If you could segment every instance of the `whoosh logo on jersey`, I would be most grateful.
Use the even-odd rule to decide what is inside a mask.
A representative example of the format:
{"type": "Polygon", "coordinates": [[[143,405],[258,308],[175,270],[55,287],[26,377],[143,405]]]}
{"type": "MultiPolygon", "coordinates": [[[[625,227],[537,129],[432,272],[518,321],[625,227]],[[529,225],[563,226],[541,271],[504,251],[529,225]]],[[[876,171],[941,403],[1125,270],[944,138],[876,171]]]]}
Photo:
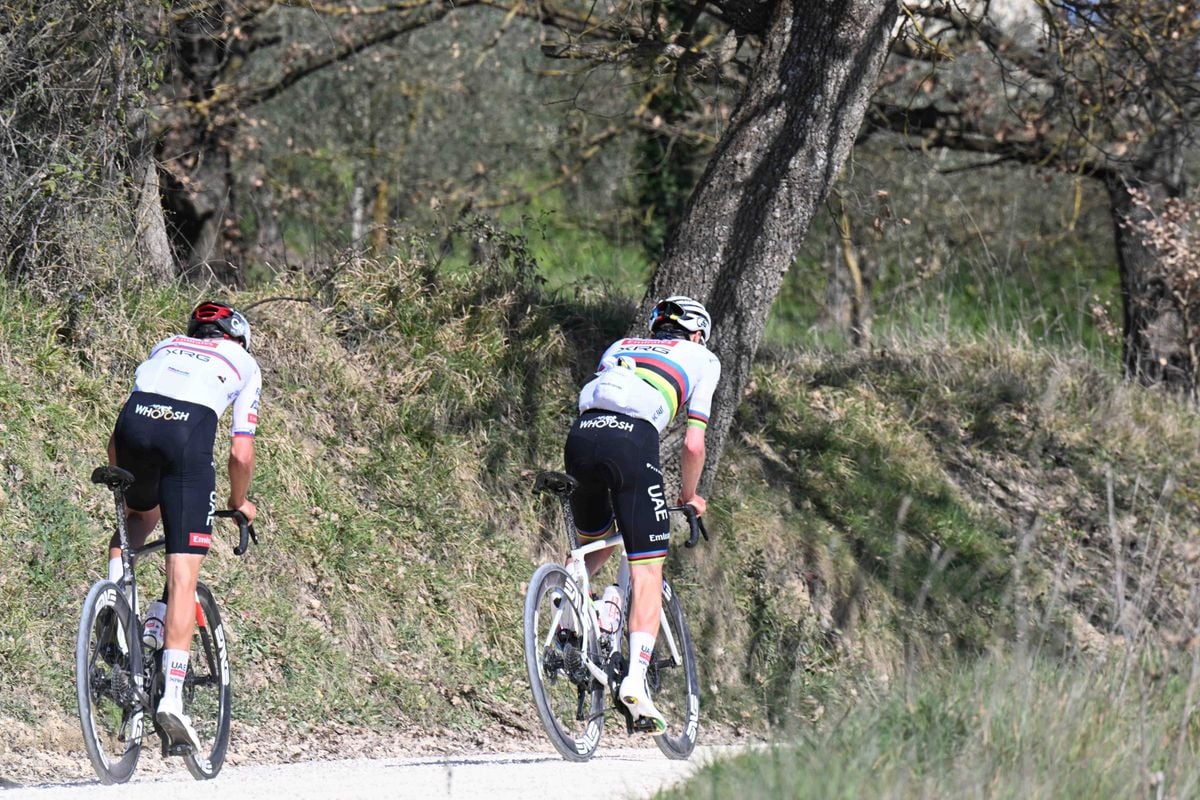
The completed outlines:
{"type": "Polygon", "coordinates": [[[610,428],[630,432],[634,430],[634,425],[630,422],[618,419],[614,416],[598,416],[579,422],[579,429],[599,429],[610,428]]]}
{"type": "Polygon", "coordinates": [[[188,420],[191,412],[183,411],[175,411],[172,406],[156,404],[150,405],[136,404],[135,411],[137,414],[154,420],[177,421],[183,422],[188,420]]]}

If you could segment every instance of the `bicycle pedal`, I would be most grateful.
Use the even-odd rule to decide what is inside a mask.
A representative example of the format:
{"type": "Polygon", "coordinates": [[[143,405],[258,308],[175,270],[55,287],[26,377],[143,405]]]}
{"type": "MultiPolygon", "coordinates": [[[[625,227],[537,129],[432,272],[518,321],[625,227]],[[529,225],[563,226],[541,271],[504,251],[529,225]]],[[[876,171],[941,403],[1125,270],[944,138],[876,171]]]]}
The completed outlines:
{"type": "Polygon", "coordinates": [[[185,743],[171,743],[168,748],[168,754],[172,756],[187,756],[192,754],[193,750],[191,746],[185,743]]]}
{"type": "Polygon", "coordinates": [[[658,728],[654,721],[646,717],[640,717],[632,723],[633,731],[639,733],[658,733],[658,728]]]}

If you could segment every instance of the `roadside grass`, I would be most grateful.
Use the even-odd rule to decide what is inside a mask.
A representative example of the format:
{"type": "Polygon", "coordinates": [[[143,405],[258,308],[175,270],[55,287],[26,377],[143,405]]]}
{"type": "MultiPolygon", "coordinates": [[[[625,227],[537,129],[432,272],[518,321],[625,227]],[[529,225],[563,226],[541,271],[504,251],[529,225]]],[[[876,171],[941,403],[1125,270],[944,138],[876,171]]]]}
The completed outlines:
{"type": "Polygon", "coordinates": [[[662,798],[739,797],[749,798],[1007,798],[1189,797],[1200,787],[1200,772],[1196,758],[1200,738],[1194,717],[1196,681],[1195,652],[1172,653],[1164,663],[1138,647],[1099,658],[1045,659],[1026,652],[992,653],[981,659],[901,674],[890,688],[874,689],[792,742],[783,742],[705,767],[683,787],[657,795],[662,798]]]}
{"type": "MultiPolygon", "coordinates": [[[[1185,534],[1198,528],[1193,476],[1200,473],[1200,423],[1171,399],[1125,386],[1086,352],[1036,347],[995,336],[942,341],[914,336],[888,339],[864,353],[772,348],[757,363],[711,498],[713,543],[671,555],[667,570],[683,596],[702,661],[705,720],[748,734],[802,731],[841,712],[905,669],[977,659],[1012,639],[1040,635],[1062,650],[1130,630],[1177,629],[1186,581],[1185,534]],[[1111,574],[1120,551],[1129,597],[1118,601],[1111,574]]],[[[561,438],[574,414],[575,394],[602,346],[625,329],[634,299],[588,286],[551,290],[538,276],[536,257],[518,236],[477,228],[491,238],[490,261],[476,269],[440,268],[419,251],[382,261],[349,258],[318,274],[287,272],[230,298],[250,309],[265,386],[255,486],[263,545],[237,560],[222,535],[203,572],[228,617],[241,719],[302,727],[330,723],[372,726],[412,725],[451,736],[523,720],[537,731],[524,679],[520,625],[523,584],[539,561],[563,554],[558,522],[528,492],[536,470],[561,465],[561,438]]],[[[101,574],[112,500],[87,482],[145,348],[177,329],[199,291],[78,286],[78,297],[7,284],[0,294],[0,646],[0,673],[23,677],[0,688],[0,716],[34,725],[45,714],[74,714],[71,651],[79,605],[89,583],[101,574]]]]}

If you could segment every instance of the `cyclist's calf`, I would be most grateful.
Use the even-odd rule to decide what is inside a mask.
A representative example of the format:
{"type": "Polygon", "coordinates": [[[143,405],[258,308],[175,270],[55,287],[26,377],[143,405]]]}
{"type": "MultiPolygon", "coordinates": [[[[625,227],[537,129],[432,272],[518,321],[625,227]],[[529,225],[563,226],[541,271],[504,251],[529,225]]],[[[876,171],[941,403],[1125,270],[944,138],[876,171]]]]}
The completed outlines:
{"type": "Polygon", "coordinates": [[[650,564],[630,564],[630,570],[632,593],[628,630],[648,633],[655,637],[659,629],[662,601],[663,563],[659,562],[650,564]]]}

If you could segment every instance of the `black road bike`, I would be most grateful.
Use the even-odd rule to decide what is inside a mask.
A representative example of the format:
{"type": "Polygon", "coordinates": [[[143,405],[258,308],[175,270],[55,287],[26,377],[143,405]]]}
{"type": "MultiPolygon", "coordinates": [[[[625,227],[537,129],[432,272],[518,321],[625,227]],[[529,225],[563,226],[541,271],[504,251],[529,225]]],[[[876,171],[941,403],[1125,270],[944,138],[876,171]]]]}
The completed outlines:
{"type": "MultiPolygon", "coordinates": [[[[163,756],[180,755],[196,780],[213,779],[222,767],[229,742],[231,707],[231,678],[229,654],[219,608],[209,588],[198,582],[195,598],[196,629],[189,650],[189,665],[183,692],[184,712],[190,716],[203,748],[198,753],[186,744],[172,744],[155,720],[155,711],[163,690],[162,651],[143,646],[139,594],[135,572],[140,557],[166,547],[162,538],[132,550],[129,545],[124,491],[134,480],[134,475],[116,466],[101,466],[92,473],[91,481],[109,487],[115,499],[118,537],[122,548],[123,575],[118,584],[104,579],[93,584],[83,604],[76,646],[76,686],[82,734],[91,761],[103,784],[123,783],[132,776],[148,731],[159,736],[163,756]]],[[[252,538],[257,543],[254,529],[239,511],[216,511],[215,516],[236,520],[241,538],[233,553],[244,555],[252,538]]]]}
{"type": "MultiPolygon", "coordinates": [[[[578,481],[564,473],[548,471],[537,474],[533,491],[555,496],[560,502],[571,555],[566,565],[548,562],[537,569],[529,582],[524,609],[524,638],[527,673],[541,722],[556,750],[568,761],[586,761],[594,754],[603,732],[607,693],[612,707],[624,716],[627,733],[651,730],[648,720],[635,720],[618,696],[619,684],[627,671],[629,652],[624,610],[629,608],[629,570],[621,534],[580,546],[568,500],[578,481]],[[618,577],[622,613],[615,628],[602,629],[592,598],[590,580],[584,565],[585,554],[608,547],[622,548],[618,577]]],[[[655,704],[667,719],[668,730],[654,739],[668,759],[688,759],[695,747],[699,729],[699,684],[692,642],[678,594],[663,580],[661,625],[647,674],[647,684],[655,704]]],[[[691,534],[685,547],[694,547],[701,537],[709,538],[703,523],[690,505],[665,509],[686,516],[691,534]]]]}

